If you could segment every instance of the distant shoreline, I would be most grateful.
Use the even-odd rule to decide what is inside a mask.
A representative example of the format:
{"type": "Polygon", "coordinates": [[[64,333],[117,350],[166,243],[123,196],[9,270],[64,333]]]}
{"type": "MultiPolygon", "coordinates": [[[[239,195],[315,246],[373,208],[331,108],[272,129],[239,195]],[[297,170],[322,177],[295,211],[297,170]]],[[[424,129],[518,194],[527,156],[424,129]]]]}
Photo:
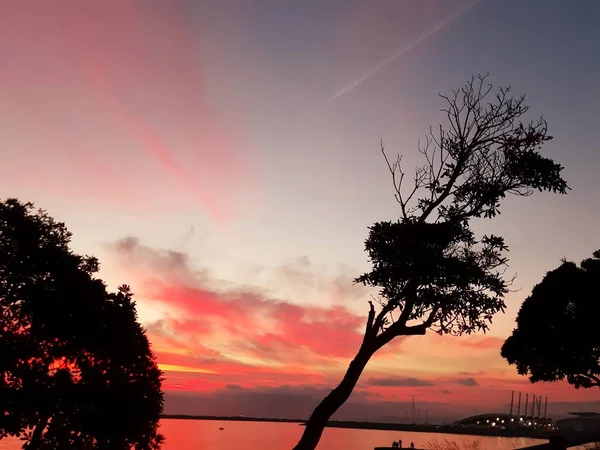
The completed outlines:
{"type": "Polygon", "coordinates": [[[161,414],[160,418],[163,419],[194,420],[210,420],[233,421],[255,422],[292,423],[303,423],[307,420],[297,419],[289,419],[267,418],[248,417],[240,416],[216,416],[194,415],[161,414]]]}
{"type": "MultiPolygon", "coordinates": [[[[448,425],[427,425],[373,422],[333,421],[329,421],[327,427],[338,428],[395,431],[450,434],[478,436],[501,437],[516,437],[542,439],[549,439],[550,433],[542,431],[527,429],[504,430],[488,428],[477,428],[459,427],[448,425]]],[[[301,419],[285,419],[232,416],[177,415],[167,414],[160,417],[164,419],[193,420],[204,420],[250,422],[293,423],[304,425],[307,420],[301,419]]]]}

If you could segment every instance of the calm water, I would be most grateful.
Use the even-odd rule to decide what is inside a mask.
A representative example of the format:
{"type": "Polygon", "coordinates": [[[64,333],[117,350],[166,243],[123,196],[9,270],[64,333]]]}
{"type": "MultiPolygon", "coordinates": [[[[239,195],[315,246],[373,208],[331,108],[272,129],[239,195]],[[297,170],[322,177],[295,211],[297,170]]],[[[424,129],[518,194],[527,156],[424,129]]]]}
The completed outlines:
{"type": "MultiPolygon", "coordinates": [[[[242,448],[246,450],[290,450],[300,437],[303,427],[296,424],[282,423],[207,421],[178,420],[162,420],[161,429],[167,440],[163,450],[230,450],[234,448],[242,448]],[[219,431],[219,427],[223,427],[224,431],[219,431]]],[[[469,443],[480,439],[482,450],[513,450],[542,441],[526,438],[513,438],[483,437],[441,434],[341,429],[326,429],[318,449],[323,450],[371,450],[376,446],[389,445],[393,440],[402,439],[405,447],[413,441],[418,448],[434,441],[442,442],[447,439],[451,441],[469,443]]],[[[15,450],[20,449],[19,441],[2,440],[0,444],[1,450],[15,450]]]]}

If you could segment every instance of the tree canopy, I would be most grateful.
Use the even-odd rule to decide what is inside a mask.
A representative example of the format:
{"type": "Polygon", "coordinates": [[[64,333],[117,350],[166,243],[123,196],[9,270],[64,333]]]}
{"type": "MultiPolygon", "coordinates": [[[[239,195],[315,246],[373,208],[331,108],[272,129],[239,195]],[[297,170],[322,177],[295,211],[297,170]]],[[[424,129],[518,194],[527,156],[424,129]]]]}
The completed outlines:
{"type": "Polygon", "coordinates": [[[501,354],[511,365],[515,365],[519,374],[528,376],[532,382],[552,382],[566,379],[571,384],[578,388],[600,387],[600,335],[597,330],[600,316],[600,250],[594,253],[592,258],[584,259],[580,265],[564,260],[558,268],[547,273],[539,284],[534,287],[531,294],[523,303],[517,316],[515,329],[502,346],[501,354]]]}
{"type": "Polygon", "coordinates": [[[121,286],[117,292],[109,292],[105,283],[95,276],[99,268],[98,259],[79,255],[69,249],[71,234],[65,226],[31,204],[9,199],[0,203],[0,392],[1,403],[0,437],[16,436],[25,441],[23,449],[159,449],[163,438],[158,432],[158,422],[162,408],[161,373],[157,366],[144,330],[138,322],[135,304],[128,286],[121,286]]]}
{"type": "Polygon", "coordinates": [[[507,247],[502,237],[493,235],[476,236],[471,227],[472,220],[494,218],[499,212],[501,201],[508,195],[529,196],[537,190],[565,194],[569,188],[562,176],[563,167],[540,153],[543,145],[553,138],[547,134],[547,124],[543,119],[521,122],[529,110],[524,97],[512,98],[509,88],[493,89],[484,76],[474,76],[471,80],[448,96],[442,94],[447,125],[432,129],[419,149],[424,161],[410,181],[406,176],[400,156],[391,163],[382,145],[381,149],[392,177],[396,199],[399,205],[399,219],[377,222],[370,228],[365,247],[373,268],[354,281],[379,289],[378,308],[371,301],[362,345],[341,382],[315,409],[295,450],[314,450],[327,421],[348,398],[372,355],[397,336],[422,335],[431,329],[440,333],[459,335],[487,329],[495,313],[505,309],[504,296],[508,291],[511,279],[504,276],[508,261],[505,255],[507,247]]]}

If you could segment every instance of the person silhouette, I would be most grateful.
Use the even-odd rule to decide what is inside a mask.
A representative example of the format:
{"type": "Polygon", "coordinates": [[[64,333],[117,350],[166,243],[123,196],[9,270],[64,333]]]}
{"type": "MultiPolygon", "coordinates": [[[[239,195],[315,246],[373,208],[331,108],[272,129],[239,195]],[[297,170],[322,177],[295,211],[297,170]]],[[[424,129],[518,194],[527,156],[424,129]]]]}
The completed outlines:
{"type": "Polygon", "coordinates": [[[414,449],[415,448],[414,443],[415,442],[411,442],[410,447],[412,449],[414,449]]]}

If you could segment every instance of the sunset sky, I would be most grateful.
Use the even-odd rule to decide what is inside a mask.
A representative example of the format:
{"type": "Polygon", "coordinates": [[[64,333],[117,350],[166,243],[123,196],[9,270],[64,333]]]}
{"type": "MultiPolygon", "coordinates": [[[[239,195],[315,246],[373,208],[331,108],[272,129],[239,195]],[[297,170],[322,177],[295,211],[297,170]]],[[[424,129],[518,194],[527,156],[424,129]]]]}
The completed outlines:
{"type": "Polygon", "coordinates": [[[566,167],[564,174],[572,190],[566,197],[544,194],[506,200],[500,218],[475,224],[476,231],[502,233],[510,247],[511,273],[517,273],[516,292],[509,294],[507,314],[496,316],[489,334],[460,338],[431,335],[396,340],[372,359],[354,395],[337,418],[403,417],[412,399],[433,418],[455,417],[477,411],[507,411],[511,389],[550,397],[549,411],[560,414],[569,409],[600,410],[600,390],[576,391],[565,384],[531,385],[499,356],[500,345],[511,331],[518,308],[535,283],[563,257],[578,261],[600,248],[600,142],[597,136],[600,112],[600,2],[593,0],[223,0],[23,0],[3,2],[0,15],[0,196],[34,202],[71,228],[75,251],[100,257],[103,276],[113,288],[124,282],[133,286],[140,316],[165,375],[166,413],[305,417],[340,377],[358,347],[371,293],[351,282],[369,267],[363,245],[370,223],[397,218],[398,208],[378,143],[383,138],[390,153],[402,153],[409,171],[418,163],[417,143],[433,124],[443,123],[438,92],[446,93],[467,81],[473,73],[489,73],[492,84],[511,85],[515,95],[527,94],[533,119],[543,114],[554,138],[543,151],[566,167]]]}

